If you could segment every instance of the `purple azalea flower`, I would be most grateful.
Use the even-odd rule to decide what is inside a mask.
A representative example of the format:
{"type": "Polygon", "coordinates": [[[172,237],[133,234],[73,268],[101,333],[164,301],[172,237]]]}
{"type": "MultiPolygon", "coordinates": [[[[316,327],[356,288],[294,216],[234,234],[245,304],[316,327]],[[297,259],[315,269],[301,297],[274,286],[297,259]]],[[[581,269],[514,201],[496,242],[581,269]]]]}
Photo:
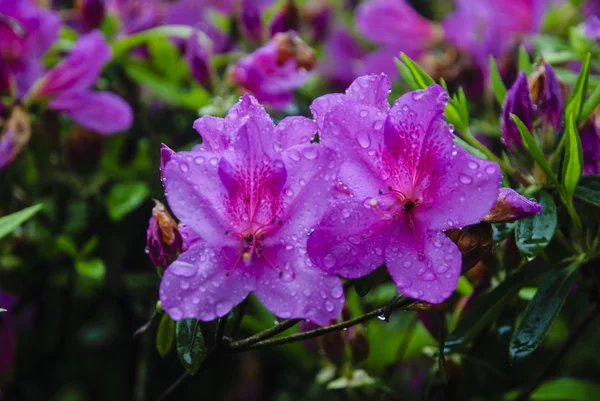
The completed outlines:
{"type": "Polygon", "coordinates": [[[334,27],[332,34],[329,35],[324,44],[324,58],[317,67],[321,76],[325,77],[336,87],[347,88],[358,75],[362,67],[361,59],[364,57],[364,52],[359,45],[348,29],[342,26],[334,27]]]}
{"type": "Polygon", "coordinates": [[[511,222],[541,213],[541,206],[536,202],[523,197],[511,188],[501,188],[495,204],[482,220],[482,221],[490,223],[500,223],[511,222]]]}
{"type": "Polygon", "coordinates": [[[341,162],[339,176],[348,194],[338,199],[316,228],[308,243],[308,252],[315,263],[328,272],[350,278],[360,277],[368,274],[385,262],[398,290],[405,295],[432,303],[440,303],[452,294],[461,271],[461,251],[442,231],[477,223],[487,214],[497,199],[502,173],[496,163],[476,158],[454,143],[453,136],[443,115],[449,97],[438,84],[424,90],[406,93],[390,107],[387,99],[391,86],[390,80],[382,74],[358,77],[344,94],[327,95],[315,100],[311,107],[319,127],[322,143],[335,149],[341,162]]]}
{"type": "Polygon", "coordinates": [[[240,7],[240,19],[242,32],[247,39],[254,41],[260,41],[262,37],[262,30],[261,9],[255,0],[241,0],[240,7]]]}
{"type": "Polygon", "coordinates": [[[268,104],[275,109],[281,109],[293,101],[293,91],[302,85],[309,76],[308,70],[314,66],[314,52],[293,32],[278,34],[262,47],[238,61],[233,72],[233,79],[260,101],[268,104]]]}
{"type": "Polygon", "coordinates": [[[1,291],[0,292],[0,307],[9,311],[7,312],[0,313],[0,344],[3,344],[0,348],[0,375],[4,375],[8,369],[12,366],[15,357],[16,345],[15,325],[10,310],[15,301],[15,298],[1,291]]]}
{"type": "Polygon", "coordinates": [[[600,17],[594,15],[587,18],[584,24],[584,31],[587,36],[596,41],[600,43],[600,17]]]}
{"type": "Polygon", "coordinates": [[[164,9],[164,5],[158,0],[108,0],[107,10],[118,15],[121,21],[121,33],[126,36],[152,28],[160,24],[163,17],[164,9]]]}
{"type": "Polygon", "coordinates": [[[211,79],[211,72],[210,67],[209,54],[202,43],[200,41],[199,35],[193,34],[186,43],[186,48],[185,57],[190,67],[191,73],[196,81],[207,89],[211,90],[212,86],[211,79]]]}
{"type": "Polygon", "coordinates": [[[435,24],[418,14],[406,0],[369,0],[359,6],[356,12],[356,22],[359,32],[372,41],[380,45],[379,49],[366,57],[364,61],[365,65],[365,73],[378,73],[383,72],[394,77],[399,75],[394,63],[394,58],[398,57],[401,51],[413,58],[418,58],[423,51],[427,49],[428,43],[438,36],[435,24]]]}
{"type": "Polygon", "coordinates": [[[193,317],[206,322],[226,314],[253,291],[268,309],[281,318],[306,318],[318,324],[325,324],[339,314],[344,304],[344,293],[339,279],[315,267],[306,254],[306,241],[312,229],[326,210],[334,182],[336,164],[331,150],[319,144],[309,144],[317,129],[314,122],[302,117],[288,117],[275,126],[258,101],[246,93],[224,119],[206,116],[195,121],[194,127],[203,137],[202,146],[190,152],[162,153],[170,157],[163,170],[163,181],[170,207],[181,222],[204,240],[194,244],[166,269],[159,290],[163,307],[174,320],[193,317]]]}
{"type": "Polygon", "coordinates": [[[31,85],[43,72],[41,58],[48,50],[56,39],[61,20],[57,13],[37,6],[32,0],[0,0],[0,57],[3,61],[9,73],[13,76],[17,86],[17,94],[20,98],[28,91],[31,85]]]}
{"type": "Polygon", "coordinates": [[[558,79],[552,67],[545,63],[536,68],[529,80],[525,72],[522,72],[507,93],[503,107],[501,122],[502,139],[507,148],[512,151],[517,151],[522,148],[522,140],[517,127],[509,114],[514,114],[520,118],[530,131],[534,132],[533,127],[540,127],[542,132],[540,142],[545,142],[544,138],[549,131],[559,135],[563,124],[562,119],[565,102],[565,91],[564,86],[558,79]]]}
{"type": "Polygon", "coordinates": [[[600,128],[593,115],[584,125],[580,132],[580,135],[583,152],[583,158],[584,166],[583,175],[600,175],[600,128]]]}
{"type": "Polygon", "coordinates": [[[152,217],[150,218],[149,225],[147,232],[147,250],[152,263],[157,267],[164,269],[174,261],[183,248],[183,240],[176,223],[163,204],[155,200],[155,205],[152,211],[152,217]]]}
{"type": "Polygon", "coordinates": [[[96,30],[84,35],[76,42],[68,56],[50,70],[33,85],[31,96],[35,99],[50,99],[49,105],[50,109],[64,113],[80,125],[105,135],[117,133],[130,127],[133,121],[133,111],[127,102],[120,97],[110,92],[96,92],[89,90],[98,78],[105,63],[111,59],[111,50],[102,33],[96,30]]]}
{"type": "Polygon", "coordinates": [[[471,54],[485,72],[487,71],[488,57],[492,55],[497,58],[507,52],[522,35],[540,32],[543,14],[555,0],[501,0],[491,1],[469,0],[457,0],[457,6],[456,11],[449,15],[442,23],[446,39],[454,46],[471,54]]]}

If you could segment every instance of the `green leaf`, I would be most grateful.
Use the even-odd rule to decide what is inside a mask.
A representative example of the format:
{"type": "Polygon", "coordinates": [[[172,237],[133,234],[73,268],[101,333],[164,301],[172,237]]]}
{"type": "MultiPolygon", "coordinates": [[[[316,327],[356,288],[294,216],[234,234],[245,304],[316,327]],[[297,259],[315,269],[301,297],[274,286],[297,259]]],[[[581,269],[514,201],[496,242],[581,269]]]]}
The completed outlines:
{"type": "Polygon", "coordinates": [[[435,81],[416,63],[409,57],[405,53],[401,52],[400,57],[403,62],[410,71],[414,80],[418,84],[420,89],[424,89],[431,85],[435,84],[435,81]]]}
{"type": "Polygon", "coordinates": [[[176,325],[174,321],[167,315],[169,314],[164,313],[161,318],[158,328],[156,339],[156,348],[163,359],[171,349],[173,345],[175,337],[175,331],[176,325]]]}
{"type": "Polygon", "coordinates": [[[77,254],[77,249],[76,245],[73,240],[73,239],[68,236],[64,235],[59,235],[56,240],[56,244],[57,248],[69,256],[75,258],[77,254]]]}
{"type": "Polygon", "coordinates": [[[194,375],[199,369],[202,362],[206,355],[204,340],[200,327],[200,321],[193,319],[184,319],[176,323],[176,346],[179,359],[186,370],[190,375],[194,375]]]}
{"type": "Polygon", "coordinates": [[[540,214],[519,220],[515,226],[515,238],[519,249],[523,255],[530,257],[537,255],[540,252],[549,244],[555,232],[557,225],[557,221],[556,206],[552,197],[546,192],[542,193],[539,201],[542,209],[540,214]]]}
{"type": "Polygon", "coordinates": [[[569,114],[567,118],[567,123],[565,133],[566,137],[565,150],[565,158],[563,164],[563,169],[562,180],[563,186],[569,199],[571,199],[583,172],[583,150],[579,134],[576,127],[573,114],[569,114]]]}
{"type": "MultiPolygon", "coordinates": [[[[589,381],[578,380],[571,378],[560,378],[545,382],[530,395],[529,400],[534,401],[581,401],[600,400],[600,385],[589,381]]],[[[507,393],[503,398],[507,401],[515,400],[519,394],[519,390],[507,393]]]]}
{"type": "Polygon", "coordinates": [[[2,308],[0,308],[0,313],[7,312],[7,310],[2,308]]]}
{"type": "Polygon", "coordinates": [[[583,102],[584,97],[587,90],[591,58],[591,54],[588,53],[571,93],[567,102],[565,110],[565,115],[568,116],[573,115],[575,121],[579,121],[582,114],[583,102]]]}
{"type": "Polygon", "coordinates": [[[534,138],[525,125],[520,119],[519,117],[513,114],[510,114],[511,117],[516,124],[522,139],[525,148],[529,153],[533,159],[553,182],[558,186],[560,185],[556,176],[545,158],[543,153],[536,142],[534,138]]]}
{"type": "Polygon", "coordinates": [[[147,42],[148,49],[152,59],[153,64],[160,73],[165,76],[170,77],[173,69],[180,57],[178,51],[170,40],[166,37],[155,37],[147,42]]]}
{"type": "Polygon", "coordinates": [[[507,90],[503,82],[496,63],[494,57],[490,55],[489,61],[490,73],[491,82],[493,91],[498,102],[501,106],[504,104],[504,100],[506,96],[507,90]]]}
{"type": "Polygon", "coordinates": [[[394,59],[395,62],[399,72],[402,78],[411,89],[415,90],[420,89],[420,87],[413,77],[411,72],[409,68],[400,60],[396,58],[397,59],[394,59]]]}
{"type": "Polygon", "coordinates": [[[527,51],[523,45],[522,44],[519,48],[518,61],[518,66],[519,72],[524,71],[529,75],[532,73],[532,65],[527,51]]]}
{"type": "Polygon", "coordinates": [[[573,284],[577,276],[576,272],[577,265],[556,272],[552,271],[548,273],[544,281],[527,307],[512,337],[509,348],[512,359],[525,357],[531,354],[539,345],[545,336],[560,311],[573,284]]]}
{"type": "MultiPolygon", "coordinates": [[[[156,38],[162,37],[169,38],[177,38],[188,39],[196,31],[193,27],[185,25],[165,25],[150,29],[149,29],[130,35],[124,37],[113,44],[113,58],[117,59],[129,50],[156,38]]],[[[205,35],[201,35],[203,38],[205,35]]]]}
{"type": "Polygon", "coordinates": [[[31,218],[42,208],[42,203],[26,208],[18,212],[0,218],[0,239],[1,239],[11,233],[15,229],[31,218]]]}
{"type": "Polygon", "coordinates": [[[584,120],[588,118],[600,103],[600,85],[596,85],[592,92],[587,96],[587,99],[583,105],[578,119],[577,120],[577,125],[581,124],[584,120]]]}
{"type": "Polygon", "coordinates": [[[150,193],[150,190],[147,184],[143,182],[132,181],[114,184],[107,197],[107,207],[109,215],[114,221],[118,221],[137,208],[146,200],[150,193]]]}
{"type": "Polygon", "coordinates": [[[585,176],[581,178],[575,190],[574,195],[577,198],[595,206],[600,207],[600,176],[596,175],[591,176],[585,176]]]}
{"type": "Polygon", "coordinates": [[[92,258],[94,259],[77,260],[75,266],[76,270],[80,275],[95,281],[101,281],[105,278],[106,268],[104,262],[98,258],[92,258]]]}
{"type": "Polygon", "coordinates": [[[472,306],[464,317],[460,321],[454,331],[447,337],[445,347],[456,347],[465,345],[469,343],[487,326],[496,320],[508,302],[514,299],[521,287],[525,286],[528,280],[547,270],[547,266],[535,261],[526,265],[514,273],[499,285],[487,294],[481,296],[472,306]]]}

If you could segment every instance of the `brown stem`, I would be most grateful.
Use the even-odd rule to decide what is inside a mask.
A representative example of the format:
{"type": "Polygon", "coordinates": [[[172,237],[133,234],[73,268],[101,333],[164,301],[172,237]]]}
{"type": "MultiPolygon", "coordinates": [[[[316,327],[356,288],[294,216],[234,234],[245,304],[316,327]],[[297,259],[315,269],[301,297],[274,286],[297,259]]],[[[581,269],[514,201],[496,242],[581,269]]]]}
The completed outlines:
{"type": "Polygon", "coordinates": [[[577,341],[582,334],[596,316],[600,310],[598,304],[593,304],[584,317],[577,325],[565,341],[552,357],[548,363],[531,383],[523,388],[517,397],[513,401],[527,401],[533,392],[543,381],[546,375],[555,368],[558,363],[577,341]]]}

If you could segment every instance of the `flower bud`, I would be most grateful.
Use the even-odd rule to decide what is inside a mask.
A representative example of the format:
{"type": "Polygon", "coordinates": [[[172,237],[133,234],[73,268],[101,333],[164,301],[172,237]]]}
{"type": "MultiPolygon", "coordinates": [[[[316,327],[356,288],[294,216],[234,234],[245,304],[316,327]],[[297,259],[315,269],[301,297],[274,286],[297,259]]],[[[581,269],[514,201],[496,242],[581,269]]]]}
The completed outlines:
{"type": "Polygon", "coordinates": [[[533,104],[528,85],[526,72],[522,72],[517,78],[515,82],[507,93],[503,106],[501,122],[501,129],[502,139],[505,145],[510,151],[515,152],[521,150],[523,146],[522,140],[516,124],[512,119],[511,114],[516,115],[532,133],[534,119],[533,116],[533,104]]]}
{"type": "Polygon", "coordinates": [[[209,55],[201,42],[198,34],[193,34],[187,42],[185,55],[191,71],[192,75],[196,81],[210,91],[212,90],[211,74],[209,60],[209,55]]]}
{"type": "Polygon", "coordinates": [[[4,168],[14,160],[23,150],[30,140],[31,132],[29,117],[26,111],[20,106],[15,106],[12,111],[10,116],[6,122],[5,122],[3,131],[0,137],[0,169],[4,168]]]}
{"type": "Polygon", "coordinates": [[[261,41],[262,37],[262,32],[261,11],[259,2],[254,0],[241,0],[240,17],[242,32],[247,39],[254,41],[261,41]]]}
{"type": "Polygon", "coordinates": [[[283,33],[289,31],[294,31],[298,32],[300,29],[300,20],[299,11],[293,0],[289,0],[274,16],[271,23],[270,30],[270,36],[272,37],[279,33],[283,33]]]}
{"type": "Polygon", "coordinates": [[[307,8],[305,12],[305,16],[310,25],[312,43],[321,43],[328,35],[332,20],[332,16],[330,8],[327,5],[312,3],[307,8]]]}
{"type": "Polygon", "coordinates": [[[370,349],[369,342],[362,325],[357,325],[348,330],[348,339],[352,355],[352,359],[353,363],[359,363],[367,359],[370,349]]]}
{"type": "Polygon", "coordinates": [[[583,160],[584,166],[583,175],[596,175],[600,174],[600,108],[599,106],[585,122],[582,125],[579,130],[583,152],[583,160]]]}
{"type": "Polygon", "coordinates": [[[492,208],[482,220],[483,222],[492,223],[502,223],[511,222],[541,213],[541,207],[537,202],[529,200],[510,188],[501,188],[496,202],[492,208]]]}
{"type": "Polygon", "coordinates": [[[85,27],[91,30],[100,26],[104,19],[106,12],[106,0],[76,0],[76,9],[82,21],[85,25],[85,27]]]}
{"type": "Polygon", "coordinates": [[[493,232],[490,223],[480,223],[474,225],[468,226],[461,229],[452,229],[445,232],[448,237],[457,245],[462,255],[462,271],[464,272],[469,270],[484,258],[492,254],[493,250],[493,232]]]}
{"type": "Polygon", "coordinates": [[[155,206],[152,211],[152,215],[147,232],[147,250],[151,260],[155,266],[164,269],[174,261],[183,248],[182,239],[178,229],[178,225],[169,213],[163,204],[155,200],[155,206]]]}
{"type": "Polygon", "coordinates": [[[557,77],[551,65],[547,63],[543,62],[538,64],[535,70],[528,78],[528,83],[532,99],[537,108],[536,115],[542,120],[542,124],[548,125],[553,128],[554,132],[559,132],[562,124],[564,107],[566,94],[566,89],[564,85],[557,77]]]}

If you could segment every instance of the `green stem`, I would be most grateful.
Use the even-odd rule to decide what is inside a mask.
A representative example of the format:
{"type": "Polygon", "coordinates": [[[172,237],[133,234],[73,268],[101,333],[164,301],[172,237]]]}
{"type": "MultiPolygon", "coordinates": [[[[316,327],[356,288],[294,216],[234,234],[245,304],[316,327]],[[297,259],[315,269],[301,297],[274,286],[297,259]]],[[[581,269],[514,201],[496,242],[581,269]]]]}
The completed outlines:
{"type": "Polygon", "coordinates": [[[194,34],[200,35],[200,40],[205,44],[210,44],[211,41],[205,34],[194,28],[186,25],[164,25],[161,26],[142,31],[123,38],[116,42],[112,45],[113,53],[113,58],[117,59],[129,50],[156,38],[161,37],[189,39],[194,34]]]}

